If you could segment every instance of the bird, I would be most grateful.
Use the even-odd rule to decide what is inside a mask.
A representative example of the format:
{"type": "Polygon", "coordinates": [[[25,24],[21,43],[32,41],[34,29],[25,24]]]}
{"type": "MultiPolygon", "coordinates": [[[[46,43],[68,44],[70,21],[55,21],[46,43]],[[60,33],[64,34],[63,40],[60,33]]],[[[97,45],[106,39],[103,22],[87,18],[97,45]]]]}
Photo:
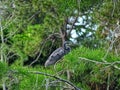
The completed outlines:
{"type": "Polygon", "coordinates": [[[53,65],[65,55],[68,54],[71,50],[71,49],[68,45],[67,41],[64,41],[63,46],[58,48],[54,51],[52,53],[48,58],[45,63],[45,67],[52,65],[53,65]]]}

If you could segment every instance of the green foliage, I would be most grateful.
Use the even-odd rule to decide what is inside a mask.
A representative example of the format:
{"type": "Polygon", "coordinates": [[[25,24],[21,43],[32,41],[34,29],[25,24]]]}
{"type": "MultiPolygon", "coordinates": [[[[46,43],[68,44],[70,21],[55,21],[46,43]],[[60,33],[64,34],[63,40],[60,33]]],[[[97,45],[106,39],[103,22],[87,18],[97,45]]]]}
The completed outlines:
{"type": "MultiPolygon", "coordinates": [[[[45,86],[48,82],[52,82],[56,81],[55,79],[48,77],[44,75],[39,75],[31,73],[30,71],[38,71],[48,73],[52,75],[58,76],[69,80],[79,87],[85,90],[97,90],[98,88],[102,90],[109,85],[111,90],[118,89],[120,88],[119,70],[115,69],[114,65],[120,66],[116,63],[120,60],[120,57],[115,56],[111,51],[106,57],[103,57],[107,54],[105,49],[100,48],[96,49],[92,49],[95,45],[99,43],[99,38],[96,39],[95,34],[102,37],[101,31],[102,31],[104,27],[108,27],[110,29],[114,29],[117,22],[118,22],[120,2],[117,0],[59,0],[2,0],[0,3],[0,10],[3,14],[0,13],[1,25],[2,26],[0,34],[3,33],[3,38],[4,42],[0,42],[1,48],[1,57],[6,60],[0,62],[0,87],[2,87],[2,84],[5,83],[9,90],[45,90],[46,86],[45,86]],[[45,68],[37,63],[39,66],[30,67],[26,66],[26,68],[23,63],[27,60],[31,62],[29,57],[32,57],[32,62],[35,58],[41,49],[42,52],[38,62],[43,60],[43,63],[51,52],[55,49],[60,46],[61,40],[56,36],[50,37],[48,41],[45,41],[49,36],[55,33],[59,33],[60,28],[65,28],[64,25],[67,19],[71,17],[75,17],[79,14],[84,16],[83,21],[84,25],[74,26],[78,35],[75,39],[83,45],[87,47],[93,47],[91,48],[79,47],[69,53],[71,54],[66,55],[62,61],[55,65],[55,68],[52,66],[45,68]],[[96,34],[93,28],[97,24],[93,23],[95,22],[99,25],[98,30],[96,34]],[[90,31],[94,36],[87,37],[90,31]],[[79,57],[87,58],[89,60],[81,60],[79,57]],[[87,30],[81,36],[82,29],[87,30]],[[105,60],[106,61],[112,64],[106,64],[105,60]],[[42,42],[45,43],[42,48],[42,42]],[[5,4],[6,8],[3,8],[5,4]],[[102,63],[96,63],[100,61],[102,63]],[[9,62],[10,66],[7,65],[9,62]],[[7,63],[2,63],[5,61],[7,63]],[[94,22],[91,21],[94,19],[94,22]],[[88,27],[86,26],[91,25],[88,27]]],[[[69,87],[64,83],[59,82],[57,83],[52,83],[57,86],[47,86],[51,90],[58,90],[62,88],[61,86],[69,87]]],[[[67,38],[70,39],[70,37],[67,38]]]]}
{"type": "Polygon", "coordinates": [[[118,16],[119,18],[120,16],[120,11],[119,13],[120,9],[120,1],[116,0],[116,1],[109,0],[105,0],[103,4],[102,3],[100,8],[96,8],[94,11],[94,15],[92,16],[95,18],[93,18],[96,23],[97,21],[98,26],[97,35],[98,37],[103,39],[108,35],[109,31],[109,30],[113,30],[111,31],[115,30],[116,27],[118,22],[119,22],[118,16]]]}
{"type": "MultiPolygon", "coordinates": [[[[42,67],[34,67],[36,68],[29,67],[25,67],[13,65],[9,68],[8,72],[9,71],[10,73],[8,74],[12,77],[7,77],[6,82],[6,86],[11,90],[24,90],[22,89],[27,90],[29,89],[30,90],[36,89],[34,90],[45,90],[45,85],[47,82],[45,81],[49,78],[43,75],[39,74],[32,73],[36,71],[37,71],[45,73],[48,73],[52,75],[56,73],[55,72],[51,70],[47,70],[42,67]],[[11,80],[12,78],[12,82],[11,80]]],[[[55,79],[49,79],[50,81],[55,79]]]]}
{"type": "Polygon", "coordinates": [[[14,37],[12,39],[14,48],[18,47],[20,49],[19,52],[20,50],[27,55],[33,56],[39,47],[39,45],[41,41],[40,39],[41,39],[42,32],[43,32],[41,28],[40,29],[40,25],[35,25],[33,26],[28,26],[27,30],[25,30],[22,34],[18,34],[14,35],[14,37]]]}
{"type": "Polygon", "coordinates": [[[86,12],[88,10],[90,10],[98,5],[98,6],[104,1],[102,0],[90,0],[84,1],[86,0],[81,0],[80,6],[81,10],[81,11],[86,12]]]}
{"type": "MultiPolygon", "coordinates": [[[[4,34],[6,40],[7,37],[6,46],[11,49],[10,51],[10,55],[11,53],[16,55],[18,57],[16,58],[12,58],[13,61],[20,60],[21,63],[23,63],[23,61],[27,60],[29,56],[33,58],[35,58],[38,53],[39,53],[40,49],[40,43],[44,41],[50,35],[54,33],[59,33],[59,30],[62,28],[67,28],[63,26],[66,21],[66,19],[72,16],[76,16],[77,12],[75,15],[74,11],[80,9],[89,10],[90,7],[92,7],[91,2],[93,0],[89,0],[89,2],[84,1],[78,2],[75,0],[68,0],[70,1],[62,0],[29,0],[25,1],[13,0],[12,3],[12,4],[6,0],[5,0],[6,6],[8,6],[9,7],[4,9],[9,11],[9,13],[8,14],[3,16],[2,26],[5,27],[4,34]],[[88,6],[86,9],[85,6],[88,6]],[[10,23],[10,24],[7,23],[11,22],[10,23]],[[10,10],[7,9],[9,8],[10,10]],[[6,18],[7,16],[7,20],[6,18]]],[[[48,50],[53,51],[56,47],[61,46],[57,43],[54,44],[52,49],[52,46],[50,49],[51,42],[47,43],[46,43],[44,51],[42,53],[43,57],[42,60],[46,59],[50,52],[48,52],[48,50]]],[[[60,41],[60,39],[55,37],[56,38],[54,38],[50,40],[60,41]]],[[[94,4],[98,3],[98,0],[94,3],[94,4]]],[[[7,13],[6,11],[5,15],[7,13]]],[[[79,30],[80,26],[78,29],[79,30]]]]}
{"type": "MultiPolygon", "coordinates": [[[[46,68],[38,66],[33,68],[34,67],[24,67],[17,65],[17,67],[14,63],[9,69],[4,68],[7,66],[1,63],[1,68],[3,68],[1,72],[4,71],[6,72],[6,70],[10,72],[8,73],[14,80],[14,82],[13,83],[9,82],[12,81],[6,75],[6,81],[8,88],[11,90],[15,90],[19,88],[19,90],[27,90],[27,89],[31,90],[35,89],[38,90],[40,89],[45,90],[45,85],[47,81],[45,80],[49,80],[50,82],[54,80],[53,78],[49,78],[45,76],[40,74],[35,74],[31,72],[38,71],[45,73],[50,73],[48,74],[59,76],[59,77],[68,79],[68,75],[67,71],[69,71],[69,78],[72,83],[73,81],[75,85],[86,90],[92,90],[98,88],[104,88],[104,84],[106,88],[108,83],[109,82],[111,86],[116,86],[116,88],[118,88],[120,87],[119,82],[120,84],[119,79],[117,80],[115,79],[119,77],[119,70],[117,70],[114,68],[113,67],[111,63],[111,65],[98,63],[97,62],[102,62],[105,63],[102,59],[106,53],[105,54],[105,50],[101,49],[91,49],[83,47],[79,47],[70,52],[71,53],[67,55],[63,58],[65,59],[61,61],[55,65],[55,68],[53,68],[53,66],[46,68]],[[82,60],[78,57],[81,57],[89,59],[96,62],[97,63],[92,62],[88,60],[82,60]],[[10,83],[11,85],[12,86],[8,86],[10,83]],[[110,74],[110,78],[109,76],[110,74]]],[[[115,61],[119,61],[119,57],[114,56],[112,53],[109,53],[106,58],[105,60],[109,62],[114,63],[115,61]]],[[[50,86],[51,87],[47,87],[51,90],[56,89],[54,88],[58,89],[61,87],[57,86],[55,87],[50,86]]],[[[62,83],[63,86],[66,84],[62,83]]],[[[0,74],[0,75],[4,75],[2,74],[4,73],[0,74]]],[[[112,88],[114,87],[109,87],[112,88]]],[[[60,84],[59,82],[58,84],[60,84]]]]}
{"type": "MultiPolygon", "coordinates": [[[[109,82],[111,85],[113,82],[116,84],[112,84],[114,85],[117,84],[117,87],[116,88],[120,87],[119,84],[115,83],[117,82],[119,82],[119,80],[115,81],[115,82],[113,81],[116,80],[114,77],[119,77],[119,73],[118,71],[120,70],[116,70],[111,67],[112,63],[116,62],[114,61],[119,61],[120,59],[120,57],[116,57],[116,56],[112,54],[114,53],[108,53],[107,57],[104,59],[108,62],[111,62],[111,65],[103,64],[99,63],[96,62],[100,62],[106,63],[102,61],[104,60],[103,59],[106,54],[106,51],[102,49],[90,49],[83,47],[79,47],[81,48],[78,48],[74,50],[69,54],[65,56],[65,62],[62,62],[66,64],[65,66],[69,66],[66,68],[72,72],[72,75],[71,80],[75,82],[76,83],[81,83],[83,84],[84,82],[84,86],[87,85],[88,85],[88,87],[92,89],[92,90],[96,88],[104,88],[104,84],[108,85],[106,84],[109,82]],[[78,57],[81,57],[92,60],[93,61],[97,61],[95,62],[97,63],[93,62],[92,62],[88,60],[82,60],[78,57]],[[110,75],[110,80],[108,81],[108,75],[110,75]],[[95,84],[96,86],[96,87],[94,86],[95,84]],[[115,73],[116,71],[116,75],[115,73]]],[[[112,88],[111,86],[110,88],[112,88]]],[[[81,85],[80,86],[81,88],[81,85]]]]}
{"type": "Polygon", "coordinates": [[[0,88],[1,88],[3,83],[6,78],[5,77],[7,76],[8,68],[7,64],[2,62],[0,62],[0,88]]]}
{"type": "Polygon", "coordinates": [[[2,77],[4,77],[8,69],[8,65],[7,67],[6,63],[4,63],[0,62],[0,79],[1,81],[2,77]]]}

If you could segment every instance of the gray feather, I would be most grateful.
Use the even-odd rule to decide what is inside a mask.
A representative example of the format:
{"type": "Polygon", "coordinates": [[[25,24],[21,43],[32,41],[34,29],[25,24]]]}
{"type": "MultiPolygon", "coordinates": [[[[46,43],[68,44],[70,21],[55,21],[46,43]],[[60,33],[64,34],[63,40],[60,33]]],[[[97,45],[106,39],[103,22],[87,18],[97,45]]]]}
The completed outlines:
{"type": "Polygon", "coordinates": [[[60,59],[64,56],[64,49],[61,47],[57,49],[50,55],[45,63],[45,66],[48,66],[54,64],[60,59]]]}
{"type": "Polygon", "coordinates": [[[67,43],[64,43],[64,47],[61,47],[57,49],[50,55],[45,63],[45,67],[47,67],[47,66],[55,64],[56,62],[62,58],[62,57],[70,52],[70,47],[65,44],[67,43]]]}

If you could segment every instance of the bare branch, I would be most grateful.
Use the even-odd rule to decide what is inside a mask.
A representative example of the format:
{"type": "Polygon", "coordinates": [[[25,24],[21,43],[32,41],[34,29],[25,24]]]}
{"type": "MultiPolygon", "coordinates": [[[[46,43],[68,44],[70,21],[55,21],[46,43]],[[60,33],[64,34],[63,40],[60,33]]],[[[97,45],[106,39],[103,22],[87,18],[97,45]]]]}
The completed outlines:
{"type": "Polygon", "coordinates": [[[37,57],[29,66],[33,65],[36,61],[37,62],[42,53],[44,47],[46,42],[46,40],[41,43],[42,45],[41,49],[37,57]]]}
{"type": "MultiPolygon", "coordinates": [[[[69,81],[56,76],[57,75],[52,75],[47,73],[36,71],[28,71],[28,73],[34,74],[38,74],[48,76],[56,79],[62,82],[68,83],[67,84],[72,86],[75,90],[83,90],[81,89],[76,86],[71,82],[69,81]]],[[[18,73],[18,71],[14,70],[10,70],[14,73],[18,73]]]]}
{"type": "Polygon", "coordinates": [[[87,58],[81,57],[78,58],[81,60],[82,60],[94,63],[99,64],[111,64],[109,63],[105,62],[107,63],[98,61],[95,60],[92,60],[87,58]]]}
{"type": "Polygon", "coordinates": [[[72,29],[73,31],[74,26],[78,19],[78,16],[76,16],[74,21],[71,26],[71,30],[70,28],[69,32],[67,36],[70,36],[72,29]]]}
{"type": "Polygon", "coordinates": [[[39,11],[35,12],[28,20],[29,21],[38,14],[41,12],[39,11]]]}
{"type": "Polygon", "coordinates": [[[110,86],[110,73],[108,73],[108,77],[107,84],[107,90],[109,90],[110,86]]]}
{"type": "Polygon", "coordinates": [[[39,74],[51,77],[63,82],[64,82],[72,86],[72,88],[73,86],[75,90],[82,90],[77,87],[72,83],[71,82],[61,78],[54,75],[49,74],[41,72],[35,71],[29,71],[29,73],[38,74],[39,74]]]}
{"type": "Polygon", "coordinates": [[[2,87],[3,85],[3,90],[6,90],[6,86],[4,82],[3,84],[2,87]]]}
{"type": "Polygon", "coordinates": [[[63,44],[65,40],[65,32],[62,32],[61,28],[59,31],[60,31],[60,34],[62,41],[63,44]]]}
{"type": "Polygon", "coordinates": [[[78,8],[77,15],[74,20],[74,22],[72,22],[71,29],[70,28],[69,32],[67,36],[69,36],[70,35],[72,30],[73,30],[74,26],[78,19],[80,11],[80,4],[81,0],[77,0],[78,8]]]}
{"type": "Polygon", "coordinates": [[[87,58],[79,57],[80,60],[82,60],[94,63],[98,64],[102,64],[112,66],[117,69],[120,70],[120,68],[115,64],[120,64],[120,61],[110,62],[106,62],[108,61],[102,62],[98,61],[89,59],[87,58]]]}
{"type": "Polygon", "coordinates": [[[111,16],[113,17],[115,10],[115,6],[117,2],[115,1],[117,0],[113,0],[113,8],[111,16]]]}
{"type": "Polygon", "coordinates": [[[34,63],[38,61],[38,60],[41,55],[44,48],[45,44],[49,38],[50,39],[53,35],[59,36],[59,34],[58,33],[54,33],[54,34],[49,35],[47,39],[46,37],[45,41],[44,39],[42,43],[41,41],[42,48],[41,46],[40,51],[37,57],[36,58],[29,66],[33,65],[34,63]]]}
{"type": "Polygon", "coordinates": [[[4,56],[3,50],[4,38],[3,27],[0,19],[0,27],[1,39],[1,53],[0,51],[1,55],[1,62],[3,62],[4,56]]]}

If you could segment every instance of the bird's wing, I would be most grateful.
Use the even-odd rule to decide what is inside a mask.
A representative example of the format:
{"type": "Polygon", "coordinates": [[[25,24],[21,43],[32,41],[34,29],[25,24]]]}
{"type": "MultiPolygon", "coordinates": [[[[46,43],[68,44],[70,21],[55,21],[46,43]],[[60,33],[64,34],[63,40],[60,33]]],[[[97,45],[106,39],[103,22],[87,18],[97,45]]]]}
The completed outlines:
{"type": "Polygon", "coordinates": [[[51,65],[55,63],[64,56],[64,49],[61,47],[57,49],[50,55],[45,64],[45,66],[51,65]]]}
{"type": "Polygon", "coordinates": [[[49,56],[55,57],[53,56],[59,55],[60,56],[64,54],[64,49],[61,47],[57,49],[49,56]]]}

